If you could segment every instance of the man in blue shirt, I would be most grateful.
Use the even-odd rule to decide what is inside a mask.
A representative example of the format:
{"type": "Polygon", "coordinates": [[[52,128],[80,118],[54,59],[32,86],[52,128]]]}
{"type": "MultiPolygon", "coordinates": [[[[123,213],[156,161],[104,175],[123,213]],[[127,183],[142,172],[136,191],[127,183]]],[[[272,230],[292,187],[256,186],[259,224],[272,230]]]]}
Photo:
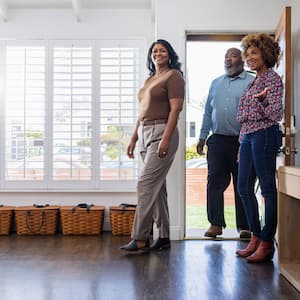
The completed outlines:
{"type": "Polygon", "coordinates": [[[236,117],[239,100],[244,93],[247,87],[255,78],[244,70],[244,63],[241,56],[241,50],[234,48],[229,48],[226,53],[224,64],[225,70],[225,74],[212,81],[206,102],[197,150],[200,155],[203,154],[203,148],[206,142],[207,148],[208,178],[207,187],[207,209],[208,219],[211,224],[210,228],[205,232],[205,236],[214,238],[218,235],[222,235],[222,228],[226,226],[224,215],[224,192],[229,185],[232,175],[235,198],[236,224],[241,238],[250,238],[251,235],[243,205],[237,190],[237,178],[238,166],[237,162],[239,147],[239,138],[240,124],[237,122],[236,117]]]}

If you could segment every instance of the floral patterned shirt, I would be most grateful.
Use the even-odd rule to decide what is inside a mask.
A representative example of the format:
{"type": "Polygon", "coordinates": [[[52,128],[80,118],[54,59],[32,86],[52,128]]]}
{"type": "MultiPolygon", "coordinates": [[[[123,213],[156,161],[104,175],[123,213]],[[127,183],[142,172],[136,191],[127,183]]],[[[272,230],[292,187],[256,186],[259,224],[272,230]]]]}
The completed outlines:
{"type": "Polygon", "coordinates": [[[282,99],[283,97],[283,84],[280,77],[273,69],[269,68],[267,71],[250,83],[246,92],[241,98],[239,104],[237,115],[237,120],[242,124],[240,135],[254,132],[266,128],[270,127],[278,123],[282,119],[283,109],[282,99]],[[269,88],[263,101],[260,101],[253,96],[263,91],[267,86],[269,88]]]}

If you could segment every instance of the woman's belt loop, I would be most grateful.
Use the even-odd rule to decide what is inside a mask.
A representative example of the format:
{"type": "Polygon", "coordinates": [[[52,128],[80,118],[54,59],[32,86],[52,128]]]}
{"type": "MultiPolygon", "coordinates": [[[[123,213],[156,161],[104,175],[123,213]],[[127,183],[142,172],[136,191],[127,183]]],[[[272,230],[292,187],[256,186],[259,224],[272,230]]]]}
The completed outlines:
{"type": "Polygon", "coordinates": [[[144,126],[152,125],[161,124],[166,124],[168,120],[169,119],[156,119],[154,120],[141,120],[141,124],[144,126]]]}

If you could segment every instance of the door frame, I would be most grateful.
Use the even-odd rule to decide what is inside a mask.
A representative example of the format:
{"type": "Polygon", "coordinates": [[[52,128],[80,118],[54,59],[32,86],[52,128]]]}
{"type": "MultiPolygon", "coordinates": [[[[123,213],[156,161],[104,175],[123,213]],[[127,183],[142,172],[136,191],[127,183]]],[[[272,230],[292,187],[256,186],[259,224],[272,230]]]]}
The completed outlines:
{"type": "Polygon", "coordinates": [[[278,42],[281,48],[281,52],[279,60],[275,68],[280,75],[284,84],[284,88],[285,92],[284,97],[284,116],[283,120],[284,138],[284,146],[282,149],[284,156],[284,164],[287,166],[291,166],[295,165],[295,156],[296,152],[295,145],[295,127],[294,104],[293,96],[292,91],[293,91],[292,64],[292,56],[291,33],[291,6],[286,6],[283,11],[275,30],[275,38],[278,42]]]}
{"type": "MultiPolygon", "coordinates": [[[[197,42],[201,41],[206,42],[239,42],[246,35],[250,32],[240,33],[242,32],[236,33],[200,33],[186,32],[186,38],[185,45],[187,45],[187,42],[197,42]]],[[[194,239],[207,240],[207,238],[203,237],[202,230],[203,230],[203,234],[205,229],[201,229],[199,231],[200,236],[197,234],[196,238],[191,232],[187,238],[186,215],[186,201],[187,203],[186,194],[186,185],[187,181],[186,174],[186,167],[183,169],[185,170],[184,183],[185,188],[184,197],[184,236],[185,239],[194,239]]],[[[234,229],[227,229],[226,233],[224,232],[223,236],[217,239],[224,240],[234,240],[238,238],[233,237],[233,231],[237,231],[234,229]]],[[[187,66],[187,52],[186,50],[185,61],[185,66],[187,66]]],[[[199,132],[196,132],[196,136],[198,136],[199,132]]],[[[185,105],[187,105],[187,101],[185,101],[185,105]]],[[[187,73],[187,69],[186,71],[185,73],[187,73]]],[[[187,119],[187,117],[184,118],[187,119]]],[[[186,128],[185,131],[186,133],[186,128]]],[[[185,149],[186,151],[186,146],[185,149]]],[[[184,165],[185,167],[185,162],[184,165]]],[[[198,229],[197,232],[198,233],[198,229]]]]}

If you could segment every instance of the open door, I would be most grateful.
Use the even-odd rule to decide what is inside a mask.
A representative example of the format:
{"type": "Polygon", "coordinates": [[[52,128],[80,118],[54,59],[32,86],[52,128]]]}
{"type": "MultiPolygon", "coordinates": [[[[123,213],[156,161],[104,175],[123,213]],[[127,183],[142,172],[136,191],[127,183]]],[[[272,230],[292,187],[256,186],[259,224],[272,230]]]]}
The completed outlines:
{"type": "Polygon", "coordinates": [[[295,121],[293,105],[292,88],[292,74],[291,51],[291,7],[285,7],[276,29],[275,32],[275,38],[278,42],[281,48],[281,53],[279,61],[275,68],[282,78],[285,89],[284,98],[284,114],[282,123],[284,132],[284,135],[282,151],[284,155],[282,163],[287,166],[293,166],[295,161],[295,155],[297,151],[295,147],[295,121]]]}

